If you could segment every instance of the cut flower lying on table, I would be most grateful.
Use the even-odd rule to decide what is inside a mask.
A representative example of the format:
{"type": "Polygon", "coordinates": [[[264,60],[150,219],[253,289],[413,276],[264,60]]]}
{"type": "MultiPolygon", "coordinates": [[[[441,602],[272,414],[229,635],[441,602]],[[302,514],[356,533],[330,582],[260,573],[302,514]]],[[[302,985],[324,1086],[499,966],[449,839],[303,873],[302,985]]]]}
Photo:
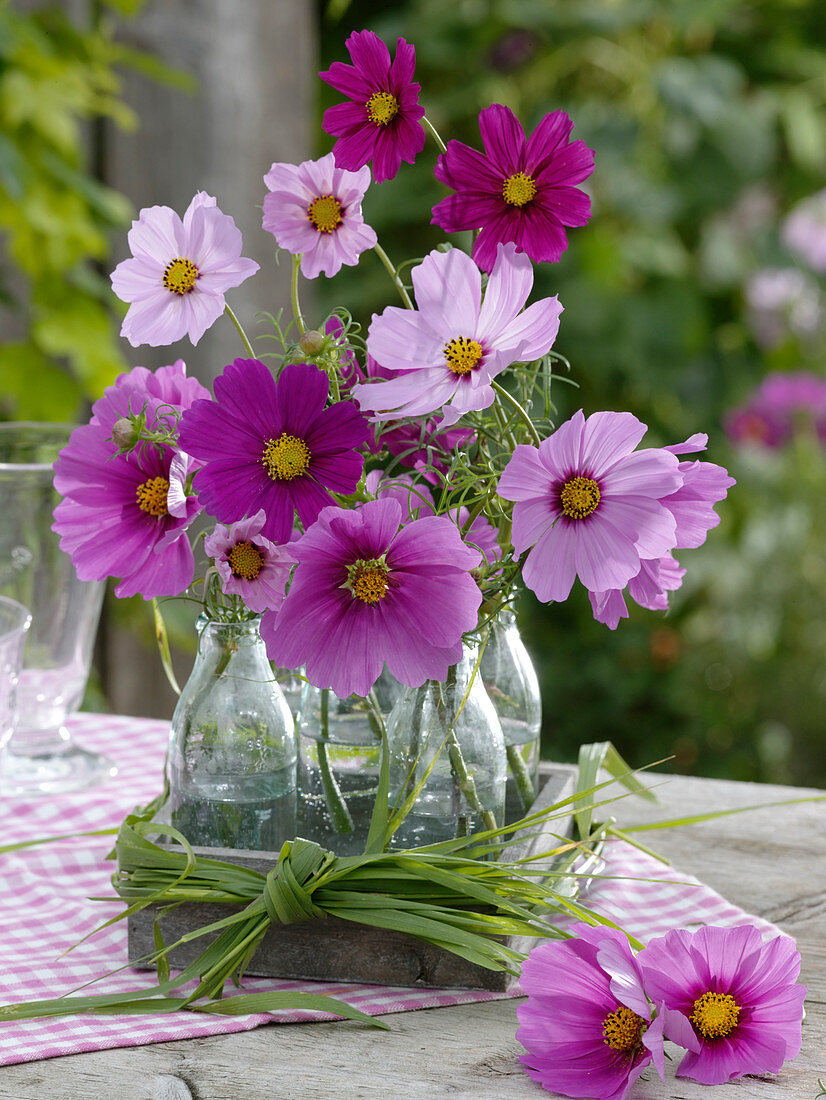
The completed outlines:
{"type": "MultiPolygon", "coordinates": [[[[569,365],[554,349],[563,310],[556,296],[532,302],[533,261],[559,262],[567,247],[566,230],[588,222],[591,202],[580,186],[593,172],[594,158],[563,111],[546,114],[528,138],[511,109],[495,103],[479,115],[484,154],[453,140],[445,146],[419,106],[414,47],[399,38],[394,56],[371,31],[347,40],[352,66],[337,62],[321,77],[348,98],[326,113],[323,127],[338,139],[331,154],[299,165],[274,163],[264,177],[263,226],[292,257],[291,320],[269,316],[271,351],[258,355],[223,295],[259,269],[242,255],[240,233],[210,195],[196,194],[183,220],[163,205],[142,210],[128,238],[134,255],[113,273],[114,290],[131,305],[122,332],[134,344],[166,344],[187,333],[194,344],[224,310],[237,329],[245,352],[216,378],[214,398],[176,362],[153,373],[138,368],[120,378],[94,406],[90,424],[77,430],[56,464],[55,484],[63,496],[53,524],[83,580],[119,577],[117,595],[174,596],[194,587],[193,521],[203,510],[217,523],[203,544],[211,563],[200,583],[205,610],[223,622],[241,622],[263,612],[262,633],[274,663],[303,672],[316,688],[367,697],[386,667],[403,686],[445,679],[470,635],[485,642],[491,623],[524,584],[545,604],[568,599],[578,578],[597,619],[613,629],[628,615],[626,599],[662,611],[686,572],[673,553],[700,546],[719,519],[714,510],[734,481],[721,466],[692,457],[708,444],[704,433],[670,446],[641,446],[647,427],[629,412],[582,412],[557,424],[551,386],[569,365]],[[471,255],[447,241],[411,263],[408,285],[361,213],[371,182],[390,180],[421,154],[428,134],[440,149],[435,176],[454,191],[435,206],[431,222],[450,233],[474,230],[471,255]],[[374,315],[365,336],[344,305],[310,327],[300,305],[300,281],[361,264],[371,250],[386,269],[399,302],[374,315]]],[[[570,939],[542,945],[525,962],[521,1032],[532,1077],[566,1095],[618,1099],[650,1061],[661,1071],[663,1033],[688,1047],[684,1070],[709,1083],[777,1069],[798,1047],[801,993],[787,940],[761,949],[754,929],[671,934],[635,956],[622,933],[577,924],[570,939]],[[739,935],[741,963],[715,971],[711,956],[734,957],[739,935]],[[769,1026],[783,1016],[776,1041],[758,1042],[762,1020],[769,1026]],[[668,958],[684,957],[679,975],[668,977],[668,958]]]]}

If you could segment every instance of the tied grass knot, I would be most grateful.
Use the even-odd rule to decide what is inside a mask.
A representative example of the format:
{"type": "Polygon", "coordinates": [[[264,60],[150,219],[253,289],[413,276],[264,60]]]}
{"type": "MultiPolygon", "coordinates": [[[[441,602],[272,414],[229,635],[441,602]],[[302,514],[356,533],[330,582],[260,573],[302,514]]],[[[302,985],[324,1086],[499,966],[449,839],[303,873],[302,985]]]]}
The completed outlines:
{"type": "Polygon", "coordinates": [[[324,911],[312,902],[312,883],[336,858],[334,854],[309,841],[298,838],[283,844],[276,866],[268,872],[262,897],[271,923],[284,925],[305,922],[325,915],[324,911]]]}

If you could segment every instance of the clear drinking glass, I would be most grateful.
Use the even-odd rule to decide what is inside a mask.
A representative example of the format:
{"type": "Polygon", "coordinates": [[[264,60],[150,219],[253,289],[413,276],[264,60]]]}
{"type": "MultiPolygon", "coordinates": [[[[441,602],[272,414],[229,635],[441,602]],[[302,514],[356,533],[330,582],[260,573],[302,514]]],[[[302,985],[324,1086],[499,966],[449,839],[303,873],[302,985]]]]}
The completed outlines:
{"type": "Polygon", "coordinates": [[[53,464],[61,448],[67,443],[73,425],[25,422],[0,423],[0,592],[31,609],[32,623],[26,640],[17,693],[18,719],[7,753],[2,789],[7,794],[58,793],[87,787],[116,771],[108,760],[77,745],[64,723],[79,706],[85,689],[104,591],[103,582],[79,582],[71,559],[60,549],[58,536],[51,530],[54,507],[60,499],[53,487],[53,464]]]}
{"type": "Polygon", "coordinates": [[[22,658],[23,643],[31,622],[31,616],[28,610],[16,601],[0,596],[0,777],[3,772],[4,749],[12,733],[16,717],[16,694],[22,658]]]}

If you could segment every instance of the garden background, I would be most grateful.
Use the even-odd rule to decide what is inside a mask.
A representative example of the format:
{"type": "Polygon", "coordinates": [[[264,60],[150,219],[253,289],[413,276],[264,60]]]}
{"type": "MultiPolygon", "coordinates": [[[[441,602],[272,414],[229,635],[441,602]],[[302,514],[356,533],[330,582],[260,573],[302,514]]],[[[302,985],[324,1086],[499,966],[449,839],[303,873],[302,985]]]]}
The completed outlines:
{"type": "MultiPolygon", "coordinates": [[[[826,321],[822,278],[782,244],[781,226],[791,208],[826,185],[826,5],[820,0],[444,0],[153,0],[6,3],[0,12],[0,418],[74,420],[130,363],[157,366],[180,357],[207,382],[237,353],[230,323],[220,323],[194,348],[132,349],[117,336],[124,308],[110,292],[107,274],[127,254],[126,230],[141,206],[165,204],[182,212],[197,189],[212,193],[245,233],[245,254],[262,261],[262,272],[229,298],[250,329],[257,310],[276,311],[287,302],[287,264],[277,265],[273,240],[260,229],[264,173],[272,163],[321,156],[333,145],[320,126],[323,109],[337,98],[314,75],[334,60],[347,60],[343,42],[352,29],[371,28],[392,44],[399,35],[415,43],[422,104],[441,135],[479,146],[477,112],[490,101],[508,104],[530,130],[547,110],[565,109],[596,156],[590,224],[573,232],[560,264],[541,266],[534,295],[558,294],[565,308],[556,349],[571,360],[571,375],[552,392],[560,421],[577,410],[628,409],[648,423],[654,445],[708,431],[710,460],[726,465],[737,480],[704,549],[679,554],[689,572],[667,615],[635,608],[614,633],[593,621],[584,589],[550,608],[524,598],[518,615],[543,683],[543,755],[570,761],[582,741],[610,739],[635,766],[673,754],[676,771],[787,783],[826,784],[826,460],[805,415],[790,443],[774,449],[728,440],[725,420],[771,372],[824,372],[826,321]],[[765,269],[783,269],[790,293],[767,306],[754,292],[765,269]]],[[[170,717],[174,703],[156,657],[149,605],[108,600],[87,707],[170,717]]],[[[364,216],[394,260],[423,255],[441,239],[424,215],[445,192],[432,175],[436,149],[430,141],[415,165],[366,195],[364,216]]],[[[363,324],[389,301],[387,275],[371,255],[317,288],[308,312],[319,320],[343,301],[363,324]]],[[[189,612],[166,605],[183,676],[191,664],[189,612]]]]}

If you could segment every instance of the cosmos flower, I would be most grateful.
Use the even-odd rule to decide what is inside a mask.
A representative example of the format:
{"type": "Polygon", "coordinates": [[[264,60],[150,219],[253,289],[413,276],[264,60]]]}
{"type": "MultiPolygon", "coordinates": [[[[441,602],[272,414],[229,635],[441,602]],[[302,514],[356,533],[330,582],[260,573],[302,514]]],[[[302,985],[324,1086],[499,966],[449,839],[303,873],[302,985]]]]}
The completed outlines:
{"type": "Polygon", "coordinates": [[[411,475],[402,473],[391,477],[378,469],[368,472],[364,481],[366,492],[376,499],[394,499],[401,505],[404,522],[426,515],[433,515],[435,511],[432,495],[427,485],[415,480],[411,475]]]}
{"type": "Polygon", "coordinates": [[[209,391],[194,377],[187,377],[185,361],[178,359],[173,364],[161,367],[154,371],[138,366],[119,376],[116,380],[93,405],[90,423],[100,425],[111,431],[118,420],[144,412],[147,426],[151,431],[160,421],[171,429],[175,427],[176,416],[191,405],[193,401],[201,399],[212,400],[209,391]]]}
{"type": "Polygon", "coordinates": [[[821,443],[826,443],[826,379],[808,372],[770,373],[745,404],[735,409],[726,417],[725,428],[730,439],[737,444],[753,444],[771,449],[783,446],[790,442],[799,428],[807,424],[812,425],[821,443]]]}
{"type": "Polygon", "coordinates": [[[274,236],[278,245],[294,255],[301,255],[301,272],[308,279],[316,278],[321,273],[332,278],[344,265],[355,266],[362,252],[375,246],[377,239],[374,230],[364,222],[360,206],[370,182],[369,167],[353,172],[338,167],[332,153],[316,161],[307,161],[297,166],[289,163],[274,163],[264,179],[269,189],[263,204],[263,228],[274,236]]]}
{"type": "Polygon", "coordinates": [[[282,602],[290,571],[296,561],[288,547],[276,545],[261,534],[266,518],[263,510],[259,510],[255,515],[230,525],[217,524],[213,532],[205,539],[204,548],[207,555],[212,558],[221,580],[224,593],[238,595],[250,610],[260,612],[276,607],[282,602]]]}
{"type": "Polygon", "coordinates": [[[135,347],[143,343],[155,346],[171,344],[187,334],[194,345],[225,309],[225,291],[239,285],[258,270],[258,264],[241,256],[242,237],[232,218],[217,209],[216,199],[201,191],[194,196],[182,220],[167,206],[143,208],[127,236],[133,257],[120,262],[111,276],[112,287],[121,300],[131,303],[120,332],[135,347]]]}
{"type": "MultiPolygon", "coordinates": [[[[801,1044],[802,1008],[807,989],[798,982],[801,960],[793,940],[781,935],[764,944],[760,931],[750,924],[733,927],[702,927],[696,931],[674,930],[649,942],[638,958],[647,992],[655,1002],[661,1002],[690,1025],[692,1034],[676,1040],[689,1049],[678,1068],[678,1076],[689,1077],[703,1084],[721,1084],[744,1074],[779,1073],[784,1061],[798,1055],[801,1044]]],[[[664,1031],[671,1039],[671,1016],[664,1031]]]]}
{"type": "Polygon", "coordinates": [[[363,460],[356,450],[364,441],[369,427],[352,402],[343,401],[325,408],[330,386],[326,374],[311,364],[287,364],[276,382],[266,366],[258,360],[235,359],[215,381],[215,401],[196,401],[182,416],[179,432],[180,447],[204,464],[195,476],[195,486],[204,507],[221,522],[231,523],[264,509],[266,520],[261,533],[278,544],[290,540],[296,511],[305,528],[313,523],[322,509],[333,502],[332,492],[353,493],[362,474],[363,460]]]}
{"type": "MultiPolygon", "coordinates": [[[[402,466],[416,470],[422,477],[433,484],[440,484],[440,474],[447,474],[452,454],[456,448],[467,451],[475,439],[475,433],[470,429],[458,427],[445,428],[440,420],[432,418],[426,420],[412,421],[384,422],[376,425],[373,438],[367,442],[370,450],[377,453],[385,449],[402,466]]],[[[386,377],[392,372],[385,372],[386,377]]]]}
{"type": "MultiPolygon", "coordinates": [[[[483,514],[479,514],[474,519],[463,538],[466,543],[480,551],[486,565],[491,566],[502,559],[502,549],[498,541],[498,533],[496,529],[483,514]]],[[[463,505],[456,508],[452,508],[446,513],[462,533],[470,515],[470,510],[463,505]]]]}
{"type": "Polygon", "coordinates": [[[480,562],[480,554],[463,543],[455,525],[446,517],[426,516],[404,524],[402,507],[397,500],[386,498],[368,502],[354,509],[326,508],[301,539],[290,547],[298,562],[287,597],[278,611],[265,613],[261,628],[271,659],[280,666],[293,668],[305,665],[309,681],[320,688],[331,688],[339,697],[367,694],[386,665],[390,673],[404,685],[419,686],[427,679],[444,680],[449,666],[462,659],[462,634],[476,626],[481,593],[469,572],[480,562]]]}
{"type": "MultiPolygon", "coordinates": [[[[715,505],[725,498],[728,490],[735,482],[725,469],[713,463],[696,460],[680,462],[678,468],[683,480],[681,487],[661,500],[675,518],[675,549],[697,548],[705,542],[709,530],[718,525],[720,520],[714,509],[715,505]]],[[[668,593],[681,587],[685,571],[669,553],[652,560],[642,560],[639,573],[629,581],[627,593],[637,604],[651,610],[668,610],[668,593]]],[[[588,592],[595,619],[615,630],[620,619],[629,617],[623,591],[616,589],[604,592],[588,592]]],[[[704,450],[709,439],[705,433],[699,433],[680,444],[666,446],[663,450],[678,455],[704,450]]]]}
{"type": "Polygon", "coordinates": [[[640,572],[642,561],[660,558],[676,546],[676,519],[663,500],[684,485],[676,456],[663,448],[634,451],[647,428],[630,413],[600,412],[585,418],[580,410],[537,447],[518,445],[499,481],[498,494],[506,500],[514,501],[512,543],[517,553],[529,552],[521,570],[524,580],[542,602],[566,600],[576,577],[592,593],[622,588],[640,572]]]}
{"type": "Polygon", "coordinates": [[[519,1057],[530,1077],[550,1091],[566,1096],[621,1100],[646,1067],[653,1063],[662,1078],[664,1069],[663,1016],[652,1017],[652,1010],[644,992],[641,971],[625,936],[616,929],[577,924],[570,929],[573,939],[543,942],[532,950],[522,966],[520,985],[529,998],[516,1008],[520,1026],[516,1036],[528,1053],[519,1057]]]}
{"type": "Polygon", "coordinates": [[[464,412],[486,408],[495,400],[491,380],[514,361],[534,361],[551,349],[558,330],[561,307],[556,297],[542,299],[523,310],[534,281],[531,262],[510,244],[499,246],[496,260],[482,301],[480,271],[474,262],[458,249],[431,252],[411,273],[418,307],[415,311],[390,306],[371,322],[367,343],[368,351],[382,367],[397,373],[391,380],[355,385],[351,394],[363,410],[373,411],[379,420],[433,413],[442,408],[442,426],[451,427],[464,412]]]}
{"type": "Polygon", "coordinates": [[[122,578],[115,588],[115,596],[126,597],[139,594],[148,599],[163,595],[179,595],[190,585],[194,572],[194,558],[186,530],[201,508],[195,496],[185,496],[189,459],[168,447],[145,446],[128,454],[119,454],[102,425],[89,424],[74,430],[55,463],[54,487],[64,498],[56,507],[53,528],[60,537],[60,546],[71,558],[80,580],[101,580],[109,576],[122,578]]]}
{"type": "Polygon", "coordinates": [[[397,39],[395,60],[391,61],[387,45],[371,31],[353,32],[345,42],[353,65],[335,61],[328,70],[318,73],[321,79],[347,97],[347,101],[330,107],[324,114],[323,127],[326,132],[338,138],[333,149],[336,163],[347,170],[356,171],[372,160],[374,177],[377,183],[394,178],[403,162],[412,163],[425,144],[425,134],[421,121],[425,111],[418,103],[420,85],[412,80],[415,69],[415,48],[403,38],[397,39]]]}
{"type": "Polygon", "coordinates": [[[573,124],[563,110],[545,115],[529,139],[511,109],[495,103],[479,113],[479,124],[485,151],[484,155],[459,141],[450,140],[445,153],[439,156],[435,172],[438,179],[456,192],[437,203],[433,210],[432,222],[449,232],[482,229],[473,245],[473,258],[485,272],[493,269],[498,244],[510,242],[535,261],[557,262],[567,247],[566,227],[584,226],[590,218],[590,198],[575,186],[589,177],[594,167],[594,153],[581,141],[569,142],[573,124]]]}

